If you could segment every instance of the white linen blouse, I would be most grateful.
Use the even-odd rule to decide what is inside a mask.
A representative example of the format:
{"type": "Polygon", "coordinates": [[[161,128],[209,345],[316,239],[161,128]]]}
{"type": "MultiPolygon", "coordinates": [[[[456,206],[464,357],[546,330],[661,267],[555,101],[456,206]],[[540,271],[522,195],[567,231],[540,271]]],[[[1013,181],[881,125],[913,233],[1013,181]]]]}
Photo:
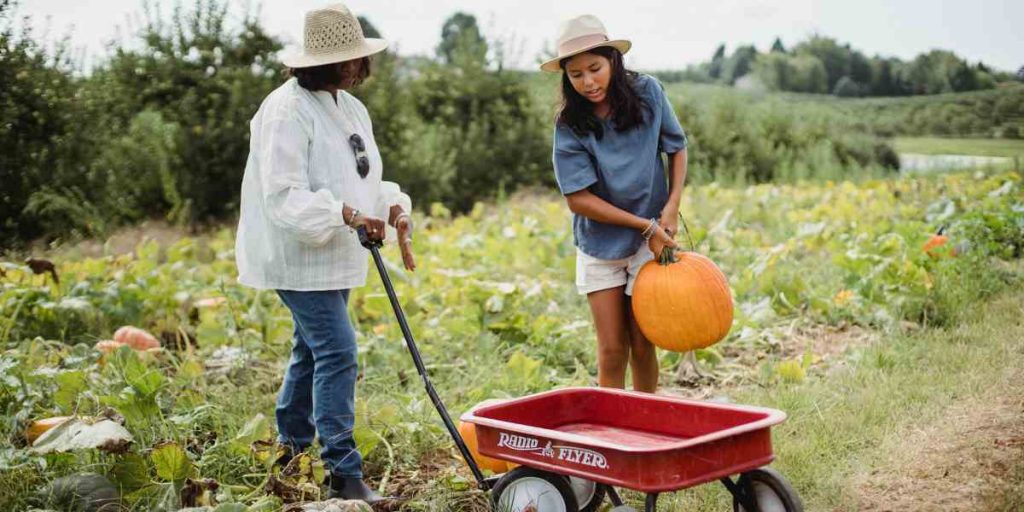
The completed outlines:
{"type": "Polygon", "coordinates": [[[411,211],[411,200],[395,183],[382,181],[382,163],[367,110],[359,100],[345,91],[339,91],[336,97],[325,91],[310,91],[300,86],[294,77],[267,96],[250,122],[250,151],[242,182],[240,219],[236,235],[235,254],[240,283],[256,288],[306,291],[347,289],[364,285],[368,267],[367,250],[359,244],[356,232],[344,223],[342,211],[344,204],[387,221],[391,206],[398,204],[407,212],[411,211]],[[370,168],[366,178],[359,177],[354,153],[348,141],[351,133],[358,133],[363,140],[370,168]]]}

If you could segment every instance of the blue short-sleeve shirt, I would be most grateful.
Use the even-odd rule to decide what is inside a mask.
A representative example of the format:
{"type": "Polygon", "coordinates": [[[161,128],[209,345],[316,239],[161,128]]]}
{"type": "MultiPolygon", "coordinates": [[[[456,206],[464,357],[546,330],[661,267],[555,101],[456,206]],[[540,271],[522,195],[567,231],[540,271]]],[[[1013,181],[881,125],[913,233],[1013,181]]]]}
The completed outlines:
{"type": "MultiPolygon", "coordinates": [[[[662,152],[673,154],[687,147],[687,139],[660,83],[652,77],[640,74],[634,79],[633,86],[646,105],[643,124],[623,132],[617,131],[610,119],[603,120],[604,135],[599,141],[593,133],[581,137],[559,122],[555,128],[553,158],[556,180],[562,194],[567,195],[586,189],[619,208],[645,218],[657,218],[668,199],[668,182],[661,156],[662,152]]],[[[602,223],[574,213],[573,226],[575,244],[584,253],[600,259],[620,259],[634,254],[643,242],[640,232],[632,228],[602,223]]]]}

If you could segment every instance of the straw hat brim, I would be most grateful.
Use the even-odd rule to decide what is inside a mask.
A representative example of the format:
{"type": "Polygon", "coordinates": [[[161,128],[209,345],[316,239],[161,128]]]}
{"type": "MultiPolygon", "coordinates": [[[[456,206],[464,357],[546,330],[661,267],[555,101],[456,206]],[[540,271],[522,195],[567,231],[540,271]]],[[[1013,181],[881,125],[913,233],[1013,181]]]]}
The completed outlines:
{"type": "Polygon", "coordinates": [[[630,50],[631,46],[631,41],[623,39],[602,41],[572,51],[558,56],[545,62],[541,66],[541,70],[548,72],[561,72],[560,64],[561,60],[568,58],[601,46],[610,46],[615,48],[624,54],[630,50]]]}
{"type": "Polygon", "coordinates": [[[316,55],[311,55],[301,51],[288,55],[282,58],[282,63],[289,68],[298,68],[311,67],[353,60],[363,58],[385,50],[388,46],[388,42],[384,39],[372,38],[365,38],[363,44],[354,48],[335,52],[316,55]]]}

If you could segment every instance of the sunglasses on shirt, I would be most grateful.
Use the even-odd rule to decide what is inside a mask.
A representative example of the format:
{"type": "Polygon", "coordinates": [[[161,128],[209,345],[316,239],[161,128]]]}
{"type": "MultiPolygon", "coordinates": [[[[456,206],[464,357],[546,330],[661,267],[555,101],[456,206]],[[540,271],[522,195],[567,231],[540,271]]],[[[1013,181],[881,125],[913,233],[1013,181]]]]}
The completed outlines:
{"type": "Polygon", "coordinates": [[[360,177],[365,179],[369,172],[370,166],[364,142],[359,134],[352,134],[349,139],[349,143],[355,155],[358,173],[360,177]]]}

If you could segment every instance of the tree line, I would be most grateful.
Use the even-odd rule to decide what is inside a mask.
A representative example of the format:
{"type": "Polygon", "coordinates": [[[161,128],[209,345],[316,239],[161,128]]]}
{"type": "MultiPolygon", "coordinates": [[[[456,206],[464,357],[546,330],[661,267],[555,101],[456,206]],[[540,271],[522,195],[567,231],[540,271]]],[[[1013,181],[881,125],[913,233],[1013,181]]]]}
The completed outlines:
{"type": "Polygon", "coordinates": [[[999,82],[1015,80],[1024,81],[1024,66],[1015,74],[996,70],[980,62],[972,64],[949,50],[933,50],[906,61],[893,57],[875,56],[871,57],[833,38],[815,34],[788,50],[777,37],[768,52],[760,52],[754,45],[741,45],[727,55],[725,44],[719,45],[709,61],[674,72],[658,73],[665,80],[717,83],[782,91],[836,95],[842,97],[923,95],[991,89],[999,82]]]}

